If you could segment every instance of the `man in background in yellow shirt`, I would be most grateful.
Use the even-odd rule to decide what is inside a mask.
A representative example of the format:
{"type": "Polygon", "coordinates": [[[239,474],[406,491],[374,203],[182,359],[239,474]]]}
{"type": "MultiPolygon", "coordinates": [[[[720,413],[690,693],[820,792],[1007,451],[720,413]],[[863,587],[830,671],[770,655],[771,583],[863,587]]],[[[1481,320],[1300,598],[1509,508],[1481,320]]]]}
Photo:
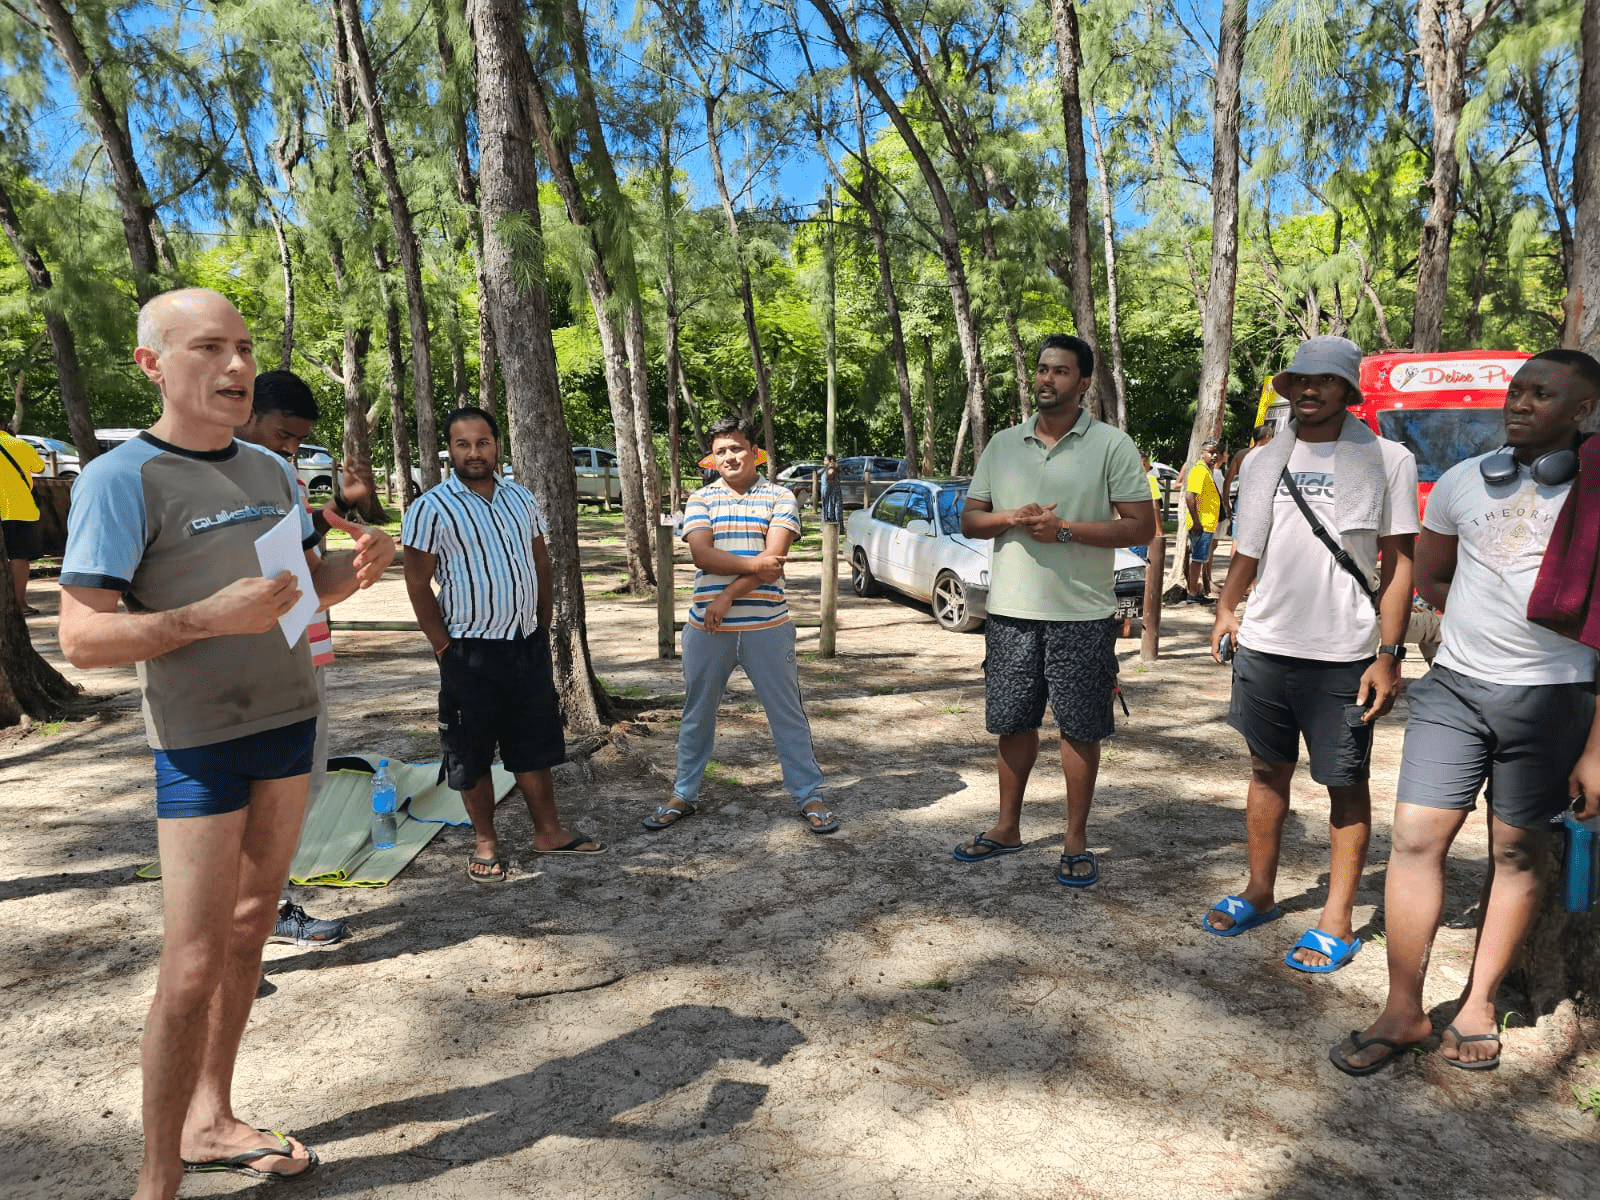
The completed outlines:
{"type": "Polygon", "coordinates": [[[1187,601],[1192,604],[1208,604],[1214,601],[1203,594],[1201,579],[1203,569],[1209,564],[1222,508],[1222,498],[1212,472],[1220,461],[1221,449],[1217,440],[1204,442],[1199,460],[1192,467],[1186,481],[1185,497],[1188,513],[1188,536],[1187,601]]]}
{"type": "Polygon", "coordinates": [[[38,615],[38,610],[28,605],[26,593],[32,561],[40,556],[39,510],[32,494],[33,476],[44,469],[45,463],[31,446],[0,428],[0,526],[18,605],[26,616],[38,615]]]}

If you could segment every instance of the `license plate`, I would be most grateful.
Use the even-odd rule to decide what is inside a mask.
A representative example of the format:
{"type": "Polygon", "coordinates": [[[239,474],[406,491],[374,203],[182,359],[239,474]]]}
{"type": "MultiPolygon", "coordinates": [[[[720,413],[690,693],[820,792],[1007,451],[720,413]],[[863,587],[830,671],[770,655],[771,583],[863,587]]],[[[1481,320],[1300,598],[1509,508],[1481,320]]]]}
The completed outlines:
{"type": "Polygon", "coordinates": [[[1117,598],[1115,615],[1120,618],[1139,617],[1142,606],[1142,598],[1137,596],[1125,596],[1117,598]]]}

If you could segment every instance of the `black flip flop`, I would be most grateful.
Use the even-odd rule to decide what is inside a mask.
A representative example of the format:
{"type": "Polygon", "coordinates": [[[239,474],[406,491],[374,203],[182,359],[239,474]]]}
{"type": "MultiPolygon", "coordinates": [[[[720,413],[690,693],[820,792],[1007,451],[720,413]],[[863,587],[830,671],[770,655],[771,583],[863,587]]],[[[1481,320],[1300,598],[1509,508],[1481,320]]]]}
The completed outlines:
{"type": "MultiPolygon", "coordinates": [[[[1500,1064],[1500,1052],[1490,1058],[1467,1062],[1459,1059],[1441,1055],[1447,1064],[1458,1069],[1477,1071],[1496,1069],[1500,1064]]],[[[1446,1027],[1446,1031],[1456,1037],[1458,1053],[1460,1046],[1470,1042],[1494,1041],[1498,1045],[1503,1041],[1498,1033],[1491,1033],[1475,1035],[1462,1035],[1453,1024],[1446,1027]]]]}
{"type": "Polygon", "coordinates": [[[1374,1074],[1398,1059],[1401,1054],[1414,1047],[1416,1043],[1399,1043],[1388,1039],[1376,1037],[1363,1040],[1358,1030],[1352,1030],[1349,1037],[1354,1052],[1358,1053],[1374,1045],[1385,1047],[1389,1051],[1381,1058],[1362,1067],[1352,1066],[1340,1052],[1342,1042],[1329,1049],[1329,1060],[1334,1066],[1347,1075],[1361,1077],[1374,1074]]]}
{"type": "Polygon", "coordinates": [[[653,814],[641,819],[641,824],[649,831],[659,831],[669,828],[697,811],[697,805],[679,801],[685,805],[681,808],[674,808],[669,804],[657,806],[653,814]]]}
{"type": "Polygon", "coordinates": [[[586,834],[580,832],[577,836],[561,847],[549,850],[540,850],[535,848],[533,852],[542,855],[571,855],[588,856],[604,854],[607,848],[604,844],[586,834]],[[578,848],[591,842],[595,848],[586,850],[578,848]]]}
{"type": "Polygon", "coordinates": [[[501,859],[497,856],[483,857],[474,855],[469,857],[469,865],[467,872],[469,879],[481,884],[498,884],[504,882],[508,873],[501,859]],[[476,873],[471,870],[473,864],[492,868],[487,874],[476,873]]]}
{"type": "Polygon", "coordinates": [[[255,1149],[221,1159],[182,1162],[185,1173],[236,1173],[264,1180],[289,1182],[311,1174],[320,1162],[315,1149],[307,1146],[307,1164],[301,1171],[286,1173],[260,1170],[250,1165],[266,1157],[282,1157],[294,1160],[292,1145],[285,1136],[274,1130],[260,1130],[279,1139],[279,1147],[255,1149]]]}

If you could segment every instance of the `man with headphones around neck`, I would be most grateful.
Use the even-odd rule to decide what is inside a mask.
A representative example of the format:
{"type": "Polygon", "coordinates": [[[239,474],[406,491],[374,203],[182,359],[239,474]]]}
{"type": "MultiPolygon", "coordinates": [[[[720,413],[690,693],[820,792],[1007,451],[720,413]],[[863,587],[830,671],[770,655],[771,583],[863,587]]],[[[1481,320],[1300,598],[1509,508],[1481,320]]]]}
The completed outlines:
{"type": "Polygon", "coordinates": [[[1547,832],[1577,792],[1580,817],[1600,813],[1600,725],[1595,724],[1595,650],[1527,620],[1528,602],[1558,515],[1576,478],[1579,429],[1600,398],[1600,361],[1575,350],[1548,350],[1527,360],[1512,381],[1505,400],[1506,447],[1455,465],[1440,478],[1431,495],[1416,556],[1416,585],[1423,599],[1442,611],[1441,647],[1428,676],[1412,686],[1385,895],[1389,994],[1378,1020],[1331,1048],[1330,1061],[1349,1075],[1372,1074],[1433,1032],[1422,1002],[1426,963],[1443,906],[1445,857],[1487,780],[1491,879],[1472,968],[1457,1012],[1441,1040],[1445,1061],[1468,1071],[1497,1067],[1501,1049],[1494,997],[1538,911],[1547,832]]]}

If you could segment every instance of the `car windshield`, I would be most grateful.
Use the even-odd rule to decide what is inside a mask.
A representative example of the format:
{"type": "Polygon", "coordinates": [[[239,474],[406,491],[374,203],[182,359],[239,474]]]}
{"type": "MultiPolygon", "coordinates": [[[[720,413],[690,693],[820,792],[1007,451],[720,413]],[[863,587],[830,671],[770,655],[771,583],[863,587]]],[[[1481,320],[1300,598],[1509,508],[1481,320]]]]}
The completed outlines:
{"type": "Polygon", "coordinates": [[[1503,413],[1500,408],[1400,409],[1380,412],[1378,416],[1381,435],[1403,445],[1416,456],[1419,483],[1434,483],[1450,467],[1471,457],[1492,451],[1504,443],[1503,413]]]}
{"type": "Polygon", "coordinates": [[[322,448],[308,447],[301,449],[299,457],[301,462],[307,465],[318,466],[331,465],[333,460],[330,453],[322,448]]]}
{"type": "Polygon", "coordinates": [[[939,490],[937,499],[939,518],[940,532],[946,535],[959,534],[961,513],[967,494],[966,486],[960,487],[944,487],[939,490]]]}
{"type": "Polygon", "coordinates": [[[49,450],[59,455],[76,455],[75,447],[65,442],[55,438],[39,436],[32,439],[49,450]]]}

